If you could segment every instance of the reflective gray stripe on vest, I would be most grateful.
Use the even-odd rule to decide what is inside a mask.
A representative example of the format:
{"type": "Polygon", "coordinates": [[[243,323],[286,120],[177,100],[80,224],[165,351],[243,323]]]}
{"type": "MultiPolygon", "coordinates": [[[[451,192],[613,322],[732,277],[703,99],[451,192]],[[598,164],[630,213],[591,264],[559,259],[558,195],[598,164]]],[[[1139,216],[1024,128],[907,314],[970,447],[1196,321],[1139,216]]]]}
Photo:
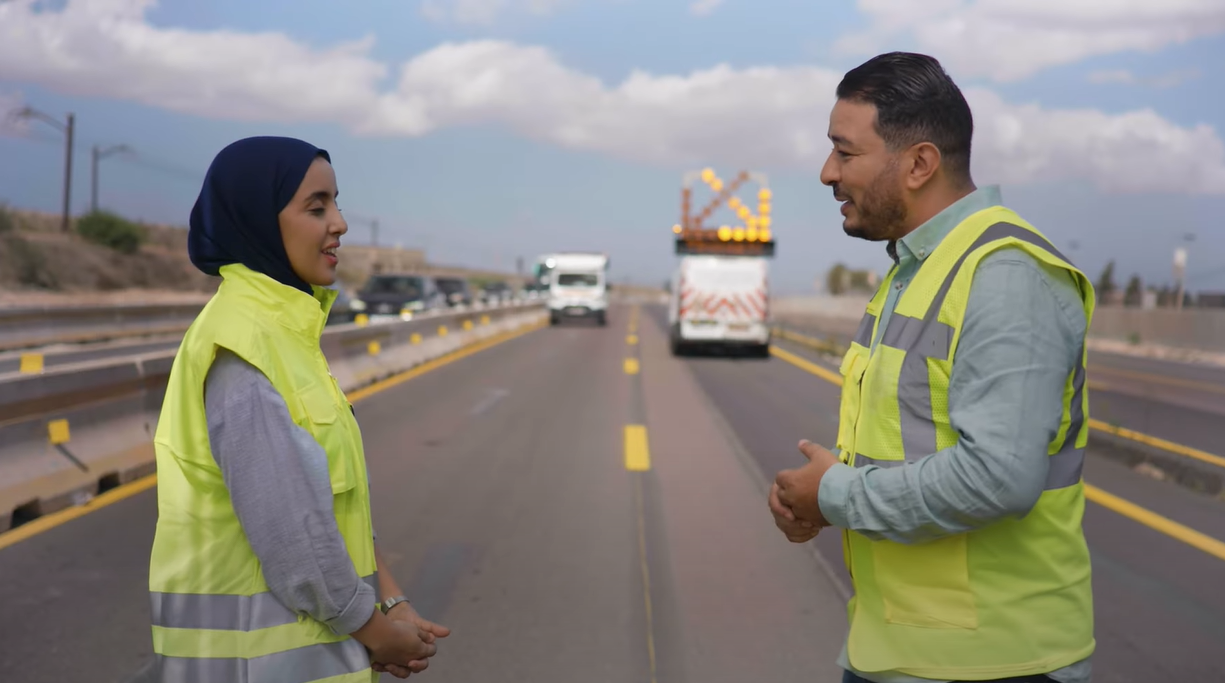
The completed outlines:
{"type": "MultiPolygon", "coordinates": [[[[1078,448],[1073,445],[1064,446],[1057,454],[1049,457],[1049,468],[1044,490],[1052,490],[1064,488],[1075,485],[1080,481],[1083,468],[1085,452],[1084,448],[1078,448]]],[[[1066,442],[1071,444],[1073,439],[1066,442]]]]}
{"type": "MultiPolygon", "coordinates": [[[[1036,233],[1017,225],[1001,222],[988,227],[959,258],[945,278],[922,319],[913,318],[895,313],[891,316],[881,341],[885,345],[905,352],[899,377],[898,394],[900,425],[905,460],[913,462],[937,451],[937,432],[932,403],[927,359],[948,360],[953,341],[953,328],[938,320],[940,310],[952,284],[969,255],[986,244],[1009,237],[1037,246],[1070,263],[1056,248],[1036,233]]],[[[1074,443],[1084,419],[1081,400],[1085,378],[1082,353],[1075,372],[1072,420],[1067,439],[1074,443]]]]}
{"type": "Polygon", "coordinates": [[[318,644],[254,658],[193,658],[156,655],[153,680],[163,683],[243,683],[254,681],[261,683],[305,683],[342,675],[358,673],[371,668],[369,656],[361,643],[351,638],[340,642],[318,644]]]}
{"type": "Polygon", "coordinates": [[[870,349],[872,345],[872,337],[877,318],[869,312],[865,314],[853,339],[853,342],[870,349]]]}
{"type": "MultiPolygon", "coordinates": [[[[269,591],[248,596],[217,594],[197,594],[150,592],[152,625],[167,628],[245,631],[253,631],[297,622],[299,616],[283,604],[269,591]]],[[[364,582],[374,588],[378,592],[377,573],[363,578],[364,582]]]]}

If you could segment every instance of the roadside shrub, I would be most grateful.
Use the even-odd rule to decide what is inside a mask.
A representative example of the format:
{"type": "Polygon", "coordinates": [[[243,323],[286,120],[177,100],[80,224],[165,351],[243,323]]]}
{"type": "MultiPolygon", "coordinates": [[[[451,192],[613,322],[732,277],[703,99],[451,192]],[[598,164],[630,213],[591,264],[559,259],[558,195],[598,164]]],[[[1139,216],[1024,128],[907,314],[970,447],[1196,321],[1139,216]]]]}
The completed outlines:
{"type": "Polygon", "coordinates": [[[12,233],[16,230],[16,220],[6,204],[0,202],[0,235],[12,233]]]}
{"type": "Polygon", "coordinates": [[[46,289],[56,289],[58,285],[57,279],[49,266],[43,253],[30,243],[16,235],[0,236],[0,269],[12,272],[12,279],[21,285],[46,289]]]}
{"type": "Polygon", "coordinates": [[[99,210],[87,214],[77,221],[77,231],[86,240],[115,250],[127,254],[135,253],[148,237],[143,227],[110,212],[99,210]]]}

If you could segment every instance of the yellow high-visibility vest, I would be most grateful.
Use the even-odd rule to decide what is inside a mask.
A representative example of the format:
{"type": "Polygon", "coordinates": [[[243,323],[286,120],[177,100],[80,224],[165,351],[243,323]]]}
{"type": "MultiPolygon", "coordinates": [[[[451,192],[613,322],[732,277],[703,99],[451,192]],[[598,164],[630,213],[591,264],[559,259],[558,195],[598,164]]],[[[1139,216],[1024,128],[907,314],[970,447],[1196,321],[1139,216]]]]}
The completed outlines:
{"type": "MultiPolygon", "coordinates": [[[[1050,672],[1084,659],[1094,651],[1090,557],[1083,534],[1084,489],[1081,474],[1088,433],[1087,355],[1082,347],[1079,364],[1069,374],[1062,399],[1063,423],[1048,449],[1050,466],[1045,489],[1035,507],[1022,519],[1007,519],[971,532],[915,544],[870,539],[853,531],[843,531],[844,558],[856,592],[848,605],[848,659],[860,672],[899,671],[913,676],[949,680],[993,679],[1050,672]]],[[[1071,272],[1079,284],[1087,321],[1091,321],[1096,301],[1092,284],[1035,229],[1010,210],[997,205],[975,213],[956,226],[923,263],[901,298],[874,350],[880,314],[897,268],[892,270],[880,286],[841,365],[843,380],[837,446],[850,466],[902,467],[956,444],[958,436],[949,423],[948,388],[974,272],[985,255],[1004,247],[1017,247],[1045,263],[1071,272]]]]}
{"type": "Polygon", "coordinates": [[[358,575],[377,588],[377,581],[366,467],[358,424],[320,349],[320,336],[337,292],[316,286],[313,297],[238,264],[222,267],[223,283],[187,331],[173,364],[154,441],[157,462],[159,515],[149,568],[154,648],[164,681],[211,681],[369,683],[378,680],[365,647],[349,636],[337,636],[323,623],[286,607],[270,593],[261,569],[236,516],[220,470],[211,453],[204,402],[204,382],[218,347],[230,350],[263,372],[284,398],[294,422],[309,431],[327,452],[335,518],[358,575]]]}

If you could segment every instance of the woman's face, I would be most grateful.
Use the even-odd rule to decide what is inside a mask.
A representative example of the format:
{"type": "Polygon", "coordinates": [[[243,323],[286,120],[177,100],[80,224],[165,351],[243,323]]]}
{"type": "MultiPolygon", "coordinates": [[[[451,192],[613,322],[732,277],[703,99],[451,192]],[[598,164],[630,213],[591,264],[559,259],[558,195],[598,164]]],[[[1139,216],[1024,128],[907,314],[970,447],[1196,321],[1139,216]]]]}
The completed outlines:
{"type": "Polygon", "coordinates": [[[310,285],[329,286],[334,282],[338,259],[336,251],[340,244],[340,236],[347,232],[347,224],[338,207],[336,200],[338,193],[334,170],[324,158],[318,156],[310,166],[294,197],[278,216],[282,238],[293,272],[310,285]]]}

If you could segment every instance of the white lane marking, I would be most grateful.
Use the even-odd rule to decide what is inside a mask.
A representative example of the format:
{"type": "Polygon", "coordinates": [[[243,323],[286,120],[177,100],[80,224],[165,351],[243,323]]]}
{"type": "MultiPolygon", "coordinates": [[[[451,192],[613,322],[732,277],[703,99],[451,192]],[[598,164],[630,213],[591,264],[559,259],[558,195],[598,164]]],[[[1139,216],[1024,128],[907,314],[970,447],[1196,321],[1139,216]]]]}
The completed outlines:
{"type": "Polygon", "coordinates": [[[510,393],[508,390],[494,388],[490,390],[486,396],[482,399],[471,409],[470,414],[476,416],[481,414],[487,411],[510,393]]]}

